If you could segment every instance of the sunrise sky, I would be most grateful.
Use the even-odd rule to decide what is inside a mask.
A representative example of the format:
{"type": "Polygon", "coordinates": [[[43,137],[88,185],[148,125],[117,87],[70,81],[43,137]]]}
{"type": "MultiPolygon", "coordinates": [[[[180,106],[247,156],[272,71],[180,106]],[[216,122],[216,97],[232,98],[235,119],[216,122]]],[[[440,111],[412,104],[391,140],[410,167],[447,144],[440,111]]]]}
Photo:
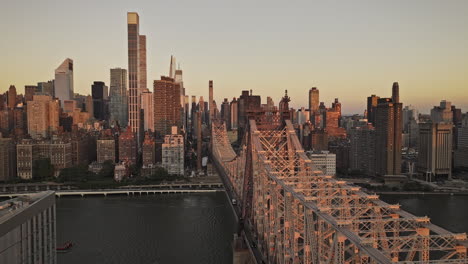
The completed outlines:
{"type": "Polygon", "coordinates": [[[445,98],[468,112],[468,0],[330,1],[226,1],[222,0],[152,1],[31,0],[11,1],[2,0],[0,11],[0,92],[5,92],[12,83],[20,93],[24,93],[24,85],[54,79],[54,71],[67,56],[74,60],[75,93],[89,94],[92,82],[98,80],[109,83],[110,67],[128,68],[126,15],[130,10],[140,14],[140,33],[147,36],[148,85],[152,91],[152,81],[168,73],[170,56],[174,55],[184,71],[184,82],[187,94],[208,97],[208,80],[214,80],[215,98],[219,105],[224,97],[231,99],[240,95],[241,90],[252,89],[266,101],[266,96],[272,96],[276,104],[287,88],[293,107],[307,106],[307,92],[313,85],[319,88],[322,101],[328,105],[337,96],[343,104],[343,114],[363,113],[368,95],[390,96],[392,83],[397,80],[400,85],[400,97],[405,106],[410,104],[425,112],[445,98]]]}

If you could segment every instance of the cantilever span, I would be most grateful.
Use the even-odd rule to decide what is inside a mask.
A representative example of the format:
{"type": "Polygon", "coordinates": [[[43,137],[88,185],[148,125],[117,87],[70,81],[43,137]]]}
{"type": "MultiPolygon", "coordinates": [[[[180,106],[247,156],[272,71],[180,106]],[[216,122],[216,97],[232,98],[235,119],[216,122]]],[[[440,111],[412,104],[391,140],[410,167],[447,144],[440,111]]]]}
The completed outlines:
{"type": "Polygon", "coordinates": [[[250,120],[249,127],[245,133],[244,142],[237,155],[229,143],[225,124],[215,121],[212,126],[212,156],[226,177],[235,196],[239,199],[246,225],[253,229],[257,240],[258,248],[268,263],[468,263],[467,252],[468,243],[466,234],[454,234],[440,227],[433,225],[427,217],[417,217],[400,209],[400,205],[392,205],[379,200],[377,195],[373,195],[362,192],[359,188],[337,180],[330,176],[316,176],[312,170],[311,162],[304,153],[290,121],[286,120],[282,126],[257,126],[256,120],[250,120]]]}

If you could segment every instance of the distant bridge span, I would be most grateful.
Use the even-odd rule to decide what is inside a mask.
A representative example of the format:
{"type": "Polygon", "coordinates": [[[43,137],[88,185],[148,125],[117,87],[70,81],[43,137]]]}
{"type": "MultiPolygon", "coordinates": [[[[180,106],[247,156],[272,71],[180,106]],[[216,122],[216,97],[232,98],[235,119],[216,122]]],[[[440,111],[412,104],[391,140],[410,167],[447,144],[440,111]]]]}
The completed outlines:
{"type": "Polygon", "coordinates": [[[391,205],[379,200],[377,195],[372,195],[362,192],[359,188],[337,180],[330,176],[315,176],[311,169],[311,160],[307,158],[290,121],[266,124],[258,119],[249,121],[249,127],[245,133],[243,143],[238,154],[233,150],[227,136],[225,124],[218,121],[213,122],[211,144],[214,163],[218,165],[230,186],[225,186],[239,201],[243,218],[247,226],[252,228],[256,237],[256,242],[264,260],[269,263],[424,263],[468,263],[467,254],[467,234],[454,234],[431,223],[428,217],[417,217],[400,209],[400,205],[391,205]]]}

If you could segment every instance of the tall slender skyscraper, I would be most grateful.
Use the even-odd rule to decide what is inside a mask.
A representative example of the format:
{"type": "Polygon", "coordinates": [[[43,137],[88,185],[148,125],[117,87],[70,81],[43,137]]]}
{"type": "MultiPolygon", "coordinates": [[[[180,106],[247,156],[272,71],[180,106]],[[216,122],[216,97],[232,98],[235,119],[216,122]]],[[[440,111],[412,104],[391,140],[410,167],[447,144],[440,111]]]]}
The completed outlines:
{"type": "Polygon", "coordinates": [[[55,88],[55,97],[59,99],[62,107],[64,106],[64,100],[72,100],[74,96],[73,73],[73,60],[67,58],[55,71],[55,80],[54,84],[55,88]]]}
{"type": "Polygon", "coordinates": [[[129,113],[129,125],[134,133],[136,133],[138,146],[140,146],[142,141],[141,128],[142,124],[141,115],[141,95],[142,89],[147,87],[141,87],[143,83],[142,80],[142,72],[145,72],[144,76],[146,79],[146,61],[142,63],[142,56],[146,57],[146,49],[143,53],[142,48],[146,48],[146,38],[139,35],[139,15],[135,12],[128,12],[127,16],[128,38],[128,66],[129,88],[129,105],[128,109],[129,113]],[[141,40],[145,42],[144,45],[140,45],[141,40]]]}
{"type": "Polygon", "coordinates": [[[145,89],[145,90],[141,95],[141,100],[142,108],[144,112],[144,130],[146,131],[150,130],[154,133],[154,110],[153,97],[153,93],[148,90],[150,89],[145,89]]]}
{"type": "Polygon", "coordinates": [[[147,88],[147,74],[146,53],[146,36],[144,35],[139,35],[139,67],[140,81],[140,85],[139,87],[140,93],[144,92],[147,88]]]}
{"type": "Polygon", "coordinates": [[[213,95],[213,82],[211,79],[209,82],[209,119],[210,125],[215,116],[215,107],[213,95]]]}
{"type": "Polygon", "coordinates": [[[115,68],[110,70],[110,102],[109,111],[110,109],[111,122],[117,122],[121,126],[127,126],[128,122],[128,108],[127,85],[127,69],[115,68]]]}

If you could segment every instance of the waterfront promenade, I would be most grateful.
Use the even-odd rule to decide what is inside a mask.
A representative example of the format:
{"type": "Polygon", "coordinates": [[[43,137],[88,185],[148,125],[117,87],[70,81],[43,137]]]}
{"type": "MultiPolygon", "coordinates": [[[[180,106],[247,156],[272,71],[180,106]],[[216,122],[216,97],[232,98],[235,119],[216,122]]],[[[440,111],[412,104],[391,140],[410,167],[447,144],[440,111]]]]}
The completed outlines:
{"type": "MultiPolygon", "coordinates": [[[[77,190],[68,189],[64,190],[63,189],[54,191],[57,197],[68,196],[76,196],[101,195],[105,196],[110,195],[139,195],[160,194],[183,193],[200,193],[224,191],[223,183],[180,183],[178,184],[168,184],[146,185],[134,185],[124,186],[113,189],[99,189],[77,190]]],[[[0,193],[0,197],[10,198],[35,192],[35,188],[29,191],[11,192],[0,193]]]]}

